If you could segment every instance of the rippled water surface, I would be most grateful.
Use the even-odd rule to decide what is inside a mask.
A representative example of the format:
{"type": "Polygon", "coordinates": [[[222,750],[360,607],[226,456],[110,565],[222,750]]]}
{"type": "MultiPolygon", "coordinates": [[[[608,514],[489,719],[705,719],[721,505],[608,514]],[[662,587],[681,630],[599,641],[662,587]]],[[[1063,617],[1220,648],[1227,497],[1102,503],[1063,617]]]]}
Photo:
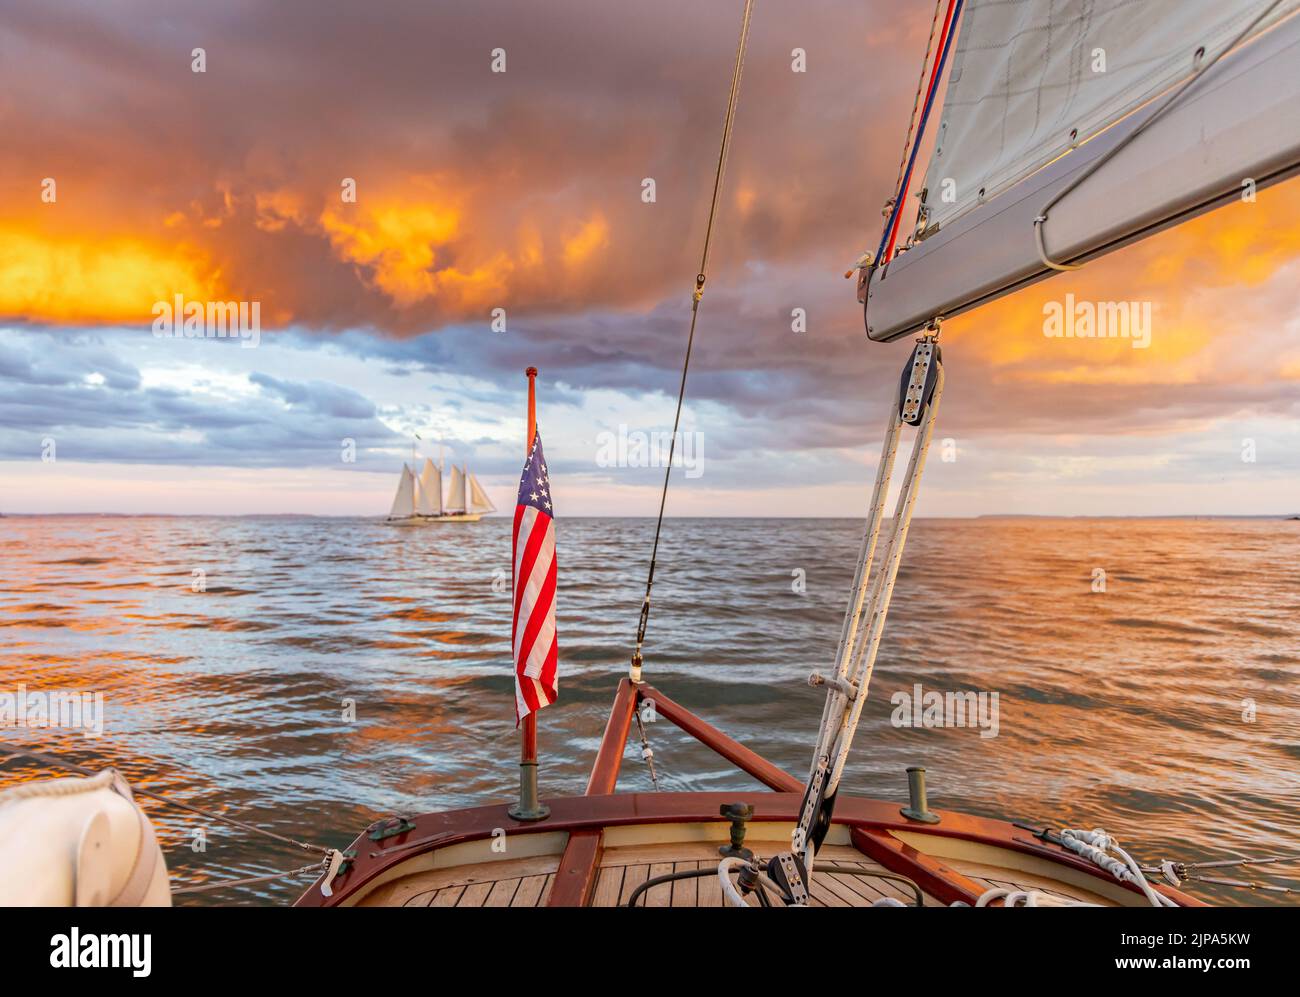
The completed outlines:
{"type": "MultiPolygon", "coordinates": [[[[68,730],[2,730],[1,738],[92,765],[115,765],[135,783],[305,839],[341,846],[376,815],[474,805],[510,798],[518,780],[509,659],[509,520],[397,530],[367,519],[16,517],[0,519],[0,691],[70,689],[104,693],[105,725],[98,739],[68,730]],[[343,721],[344,700],[355,702],[355,722],[343,721]],[[207,591],[192,591],[199,570],[207,591]]],[[[846,784],[851,793],[902,800],[907,764],[927,765],[933,806],[1015,819],[1105,827],[1145,858],[1206,859],[1300,848],[1300,522],[1251,520],[918,520],[915,524],[846,784]],[[1000,730],[895,728],[890,697],[917,683],[926,690],[998,692],[1000,730]],[[1105,593],[1093,592],[1094,570],[1105,570],[1105,593]]],[[[646,653],[647,680],[792,772],[805,772],[822,700],[804,679],[832,662],[861,528],[852,520],[670,520],[666,525],[646,653]]],[[[542,714],[543,793],[580,794],[635,627],[653,522],[632,518],[559,521],[561,702],[542,714]]],[[[176,880],[193,885],[302,865],[301,853],[148,801],[176,880]],[[192,851],[190,834],[201,825],[210,838],[206,852],[192,851]]],[[[755,784],[663,721],[649,728],[664,789],[752,789],[755,784]]],[[[186,897],[183,903],[289,903],[306,883],[299,880],[186,897]]],[[[0,786],[52,773],[27,761],[0,762],[0,786]]],[[[628,750],[621,788],[650,788],[638,751],[628,750]]],[[[1200,890],[1201,896],[1233,903],[1280,902],[1276,896],[1200,890]]]]}

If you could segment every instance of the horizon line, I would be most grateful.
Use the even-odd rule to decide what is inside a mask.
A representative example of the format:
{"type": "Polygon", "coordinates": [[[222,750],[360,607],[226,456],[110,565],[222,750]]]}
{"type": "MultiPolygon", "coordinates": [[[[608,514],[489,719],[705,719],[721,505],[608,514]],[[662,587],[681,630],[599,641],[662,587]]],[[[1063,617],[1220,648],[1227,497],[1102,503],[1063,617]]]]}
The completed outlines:
{"type": "MultiPolygon", "coordinates": [[[[384,514],[347,514],[258,512],[240,513],[111,512],[97,511],[71,512],[0,512],[0,518],[140,518],[233,519],[256,518],[352,519],[388,521],[384,514]]],[[[983,513],[966,516],[914,516],[915,520],[1042,519],[1217,519],[1300,520],[1300,511],[1295,512],[1254,514],[1238,513],[1099,514],[1008,513],[983,513]]],[[[776,520],[863,520],[862,516],[824,515],[665,515],[663,519],[776,520]]],[[[558,520],[597,519],[656,519],[655,514],[633,515],[586,514],[558,517],[558,520]]],[[[509,514],[483,514],[482,520],[512,521],[509,514]]]]}

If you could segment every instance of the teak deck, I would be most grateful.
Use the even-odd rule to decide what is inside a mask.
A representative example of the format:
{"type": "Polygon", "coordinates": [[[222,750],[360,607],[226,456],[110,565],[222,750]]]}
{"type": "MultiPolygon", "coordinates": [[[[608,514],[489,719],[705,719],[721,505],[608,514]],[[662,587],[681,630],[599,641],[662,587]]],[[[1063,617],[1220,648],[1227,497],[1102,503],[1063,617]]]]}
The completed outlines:
{"type": "MultiPolygon", "coordinates": [[[[386,835],[379,821],[350,845],[350,864],[331,882],[331,895],[324,896],[319,880],[298,900],[297,906],[399,906],[444,907],[626,906],[638,884],[675,871],[715,869],[730,826],[719,814],[720,806],[742,800],[755,808],[747,829],[746,846],[765,858],[788,849],[800,808],[803,783],[700,719],[657,690],[622,679],[584,796],[549,799],[550,817],[526,824],[509,817],[506,804],[414,816],[404,832],[386,835]],[[657,715],[679,726],[767,787],[769,791],[717,793],[615,793],[618,773],[634,712],[642,699],[653,699],[657,715]]],[[[810,890],[812,907],[862,907],[888,896],[914,904],[913,884],[922,892],[925,905],[973,904],[990,887],[1037,891],[1058,897],[1109,906],[1142,906],[1148,902],[1141,892],[1070,852],[1003,821],[940,810],[937,824],[922,824],[903,817],[897,804],[842,796],[816,864],[810,890]]],[[[721,886],[715,874],[651,887],[637,903],[646,906],[723,906],[721,886]]],[[[1157,884],[1153,887],[1183,906],[1204,906],[1183,892],[1157,884]]]]}
{"type": "MultiPolygon", "coordinates": [[[[357,902],[360,907],[546,907],[560,855],[482,863],[414,873],[380,887],[357,902]]],[[[719,859],[716,845],[667,844],[611,848],[604,853],[590,907],[627,906],[636,887],[653,877],[686,870],[715,870],[719,859]]],[[[909,904],[915,903],[915,894],[880,865],[849,846],[827,846],[822,850],[811,890],[812,907],[865,907],[885,897],[909,904]],[[855,870],[853,875],[839,870],[855,870]]],[[[724,907],[720,883],[714,875],[651,887],[638,903],[648,907],[724,907]]],[[[1017,874],[1015,882],[994,870],[992,876],[971,875],[982,884],[1018,889],[1043,889],[1060,897],[1102,904],[1112,903],[1101,895],[1023,873],[1017,874]]],[[[924,894],[926,906],[940,906],[939,900],[924,894]]]]}

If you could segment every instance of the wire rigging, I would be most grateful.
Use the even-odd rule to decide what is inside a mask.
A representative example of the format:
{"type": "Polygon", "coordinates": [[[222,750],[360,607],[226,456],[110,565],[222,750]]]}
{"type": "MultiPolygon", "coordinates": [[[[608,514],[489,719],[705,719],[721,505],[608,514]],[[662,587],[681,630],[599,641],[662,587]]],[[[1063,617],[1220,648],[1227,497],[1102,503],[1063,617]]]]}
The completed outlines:
{"type": "Polygon", "coordinates": [[[650,612],[651,598],[668,489],[679,428],[687,377],[696,329],[700,303],[705,285],[712,240],[730,146],[754,0],[746,0],[728,99],[705,235],[693,294],[690,324],[664,478],[647,578],[646,589],[640,613],[631,665],[632,681],[640,682],[643,646],[650,612]]]}

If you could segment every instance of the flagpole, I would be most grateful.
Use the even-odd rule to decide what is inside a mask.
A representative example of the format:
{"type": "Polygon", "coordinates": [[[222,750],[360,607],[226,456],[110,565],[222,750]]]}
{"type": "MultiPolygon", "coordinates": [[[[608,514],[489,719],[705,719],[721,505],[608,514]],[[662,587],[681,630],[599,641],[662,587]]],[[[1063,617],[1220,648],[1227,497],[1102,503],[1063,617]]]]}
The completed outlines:
{"type": "MultiPolygon", "coordinates": [[[[533,711],[524,717],[521,726],[520,792],[518,803],[508,809],[509,816],[520,821],[532,821],[544,819],[550,814],[549,808],[540,803],[538,792],[537,719],[537,711],[533,711]]],[[[536,404],[535,381],[538,373],[537,368],[529,366],[525,372],[528,379],[526,457],[530,454],[536,431],[536,404]]]]}

